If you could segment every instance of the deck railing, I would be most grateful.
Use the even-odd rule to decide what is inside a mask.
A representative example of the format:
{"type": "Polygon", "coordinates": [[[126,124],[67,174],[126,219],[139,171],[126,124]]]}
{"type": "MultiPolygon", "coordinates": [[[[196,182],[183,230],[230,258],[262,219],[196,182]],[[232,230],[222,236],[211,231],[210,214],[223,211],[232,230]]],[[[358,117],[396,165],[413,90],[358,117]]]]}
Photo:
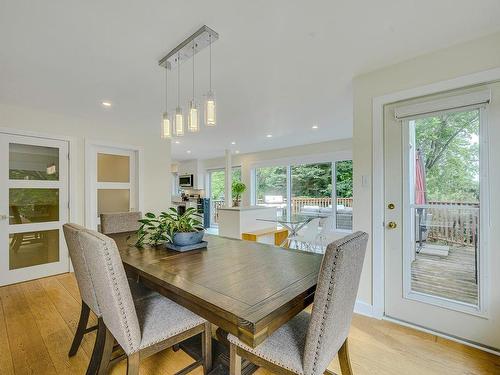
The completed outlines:
{"type": "MultiPolygon", "coordinates": [[[[332,199],[329,197],[314,198],[304,197],[293,197],[292,200],[292,214],[298,214],[304,211],[304,206],[309,206],[321,208],[326,208],[331,207],[331,203],[332,199]]],[[[211,199],[211,224],[218,224],[218,209],[224,206],[224,200],[218,199],[211,199]]],[[[342,205],[345,207],[352,207],[353,198],[337,198],[337,206],[342,205]]],[[[265,204],[263,199],[259,199],[257,204],[265,204]]],[[[286,204],[286,198],[280,205],[286,204]]]]}
{"type": "Polygon", "coordinates": [[[475,246],[478,240],[479,220],[480,211],[478,203],[470,202],[446,202],[430,201],[425,206],[426,214],[431,215],[424,225],[428,225],[428,236],[430,239],[442,241],[452,244],[467,246],[475,246]]]}

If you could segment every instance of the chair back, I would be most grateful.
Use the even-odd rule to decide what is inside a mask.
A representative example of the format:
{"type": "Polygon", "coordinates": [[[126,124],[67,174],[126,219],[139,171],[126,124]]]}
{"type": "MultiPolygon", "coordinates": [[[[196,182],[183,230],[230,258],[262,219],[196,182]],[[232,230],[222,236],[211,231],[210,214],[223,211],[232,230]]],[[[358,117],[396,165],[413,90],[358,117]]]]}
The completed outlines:
{"type": "Polygon", "coordinates": [[[100,229],[101,233],[106,234],[122,233],[127,232],[137,231],[141,224],[137,221],[142,218],[141,212],[124,212],[122,213],[104,213],[100,214],[100,218],[101,224],[100,229]]]}
{"type": "Polygon", "coordinates": [[[313,308],[306,339],[303,359],[304,371],[306,375],[322,375],[329,364],[347,338],[351,322],[366,250],[368,235],[359,231],[329,244],[324,255],[318,279],[313,308]]]}
{"type": "Polygon", "coordinates": [[[321,229],[320,233],[323,234],[328,234],[334,232],[335,230],[334,223],[335,225],[334,216],[336,214],[332,214],[322,220],[321,225],[321,229]]]}
{"type": "Polygon", "coordinates": [[[78,235],[90,272],[102,318],[105,324],[127,355],[138,351],[141,340],[141,333],[137,315],[130,288],[117,246],[114,240],[96,231],[87,230],[81,231],[78,235]]]}
{"type": "Polygon", "coordinates": [[[319,233],[320,218],[314,218],[302,229],[300,230],[299,234],[306,239],[311,243],[315,241],[319,233]]]}
{"type": "Polygon", "coordinates": [[[63,230],[69,253],[73,266],[78,286],[82,300],[99,318],[101,314],[97,301],[89,269],[78,237],[78,233],[85,230],[85,228],[76,224],[68,223],[63,225],[63,230]]]}

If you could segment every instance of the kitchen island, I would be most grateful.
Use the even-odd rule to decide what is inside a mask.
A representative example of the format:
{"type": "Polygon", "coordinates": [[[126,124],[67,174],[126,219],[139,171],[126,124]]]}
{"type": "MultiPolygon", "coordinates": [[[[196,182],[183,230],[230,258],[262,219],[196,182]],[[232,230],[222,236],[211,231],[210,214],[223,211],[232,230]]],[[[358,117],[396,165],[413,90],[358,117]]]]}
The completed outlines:
{"type": "Polygon", "coordinates": [[[275,207],[253,206],[244,206],[238,207],[219,208],[219,216],[218,220],[219,224],[219,235],[227,237],[241,239],[242,233],[269,228],[269,222],[260,221],[256,219],[276,219],[277,211],[275,207]]]}

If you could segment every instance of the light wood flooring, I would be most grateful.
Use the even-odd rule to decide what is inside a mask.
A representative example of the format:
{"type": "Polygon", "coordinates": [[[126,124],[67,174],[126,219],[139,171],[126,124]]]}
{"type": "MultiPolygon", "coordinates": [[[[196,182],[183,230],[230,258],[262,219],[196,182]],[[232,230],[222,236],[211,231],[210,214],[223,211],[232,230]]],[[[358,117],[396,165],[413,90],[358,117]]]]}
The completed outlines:
{"type": "MultiPolygon", "coordinates": [[[[0,374],[84,374],[93,345],[94,334],[87,335],[82,346],[75,357],[68,359],[67,354],[76,327],[80,309],[80,300],[76,282],[72,274],[61,275],[0,288],[0,374]]],[[[355,375],[387,375],[500,374],[500,357],[385,321],[376,320],[355,315],[350,335],[351,359],[355,375]]],[[[173,374],[193,361],[182,351],[175,352],[168,350],[151,357],[141,363],[141,375],[158,374],[173,374]]],[[[125,374],[125,361],[122,362],[112,369],[112,374],[125,374]]],[[[329,367],[340,375],[336,358],[329,367]]],[[[267,371],[259,369],[256,375],[268,375],[267,371]]],[[[202,371],[199,367],[191,374],[202,375],[202,371]]]]}
{"type": "Polygon", "coordinates": [[[459,246],[455,246],[451,245],[448,256],[442,256],[423,254],[421,253],[416,255],[416,259],[412,264],[412,289],[416,291],[432,295],[451,299],[475,305],[478,303],[478,287],[475,280],[475,256],[473,247],[459,246]]]}

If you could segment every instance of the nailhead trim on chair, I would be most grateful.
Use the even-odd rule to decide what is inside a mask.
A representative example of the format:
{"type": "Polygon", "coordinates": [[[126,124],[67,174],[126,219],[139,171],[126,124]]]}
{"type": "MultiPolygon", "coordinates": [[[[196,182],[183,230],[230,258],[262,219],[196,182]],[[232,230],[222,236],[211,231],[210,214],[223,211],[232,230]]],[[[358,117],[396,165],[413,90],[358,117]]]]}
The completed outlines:
{"type": "Polygon", "coordinates": [[[115,290],[120,308],[121,313],[123,322],[131,351],[134,351],[129,325],[127,319],[123,305],[123,301],[121,295],[117,286],[115,270],[111,261],[110,253],[107,245],[105,241],[89,232],[86,232],[92,235],[99,240],[103,242],[104,253],[106,260],[106,265],[111,273],[111,276],[114,290],[115,290]]]}
{"type": "MultiPolygon", "coordinates": [[[[333,293],[333,278],[335,274],[336,266],[336,261],[333,262],[334,267],[332,268],[331,275],[329,283],[329,288],[327,293],[327,297],[322,317],[321,327],[319,337],[318,343],[316,348],[314,364],[313,365],[313,373],[316,373],[317,369],[317,362],[319,357],[319,353],[322,341],[323,334],[325,329],[325,325],[326,315],[329,309],[330,305],[331,297],[333,293]]],[[[350,239],[337,245],[336,253],[334,257],[336,259],[338,259],[338,254],[341,247],[350,242],[358,238],[359,236],[350,239]]]]}

